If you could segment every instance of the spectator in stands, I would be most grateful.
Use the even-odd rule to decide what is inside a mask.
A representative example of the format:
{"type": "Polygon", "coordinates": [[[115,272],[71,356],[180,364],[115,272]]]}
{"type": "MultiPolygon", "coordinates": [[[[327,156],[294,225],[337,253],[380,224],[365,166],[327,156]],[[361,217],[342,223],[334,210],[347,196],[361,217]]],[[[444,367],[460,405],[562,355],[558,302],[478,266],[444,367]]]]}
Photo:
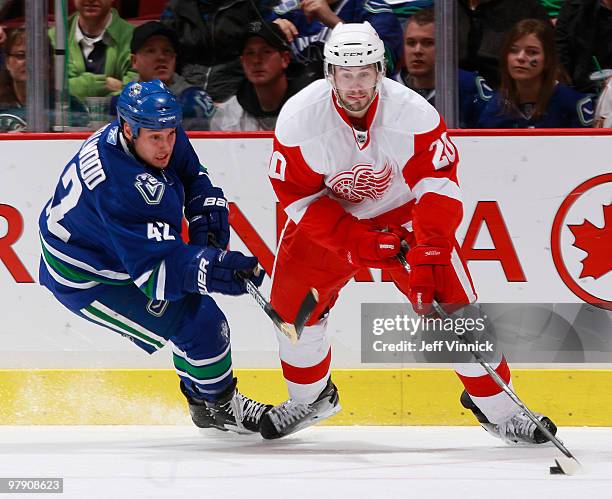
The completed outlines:
{"type": "Polygon", "coordinates": [[[409,18],[417,12],[423,9],[433,7],[435,1],[431,0],[387,0],[387,2],[399,21],[403,30],[409,18]]]}
{"type": "MultiPolygon", "coordinates": [[[[405,66],[396,77],[397,81],[414,90],[427,99],[431,104],[435,106],[435,27],[434,8],[427,8],[417,12],[410,17],[405,27],[404,36],[404,58],[405,66]]],[[[493,91],[482,77],[477,74],[459,69],[458,76],[459,128],[474,128],[482,111],[492,96],[493,91]]]]}
{"type": "Polygon", "coordinates": [[[594,127],[601,128],[612,128],[612,78],[608,78],[605,86],[599,97],[596,110],[594,127]]]}
{"type": "Polygon", "coordinates": [[[584,92],[600,92],[599,82],[593,81],[588,77],[593,73],[603,68],[612,69],[612,0],[566,0],[560,11],[556,26],[557,32],[557,44],[561,62],[577,90],[584,92]]]}
{"type": "Polygon", "coordinates": [[[278,24],[255,21],[249,24],[241,56],[241,61],[246,77],[240,85],[237,95],[219,106],[212,120],[211,130],[243,130],[274,130],[277,118],[281,108],[285,101],[302,88],[293,80],[288,80],[285,72],[290,62],[290,48],[278,24]]]}
{"type": "Polygon", "coordinates": [[[246,32],[246,27],[250,21],[269,18],[272,13],[272,5],[277,0],[170,0],[161,17],[161,21],[177,33],[180,49],[179,73],[190,83],[202,88],[217,102],[224,102],[235,94],[244,75],[240,61],[241,44],[246,32]]]}
{"type": "Polygon", "coordinates": [[[385,44],[386,51],[387,75],[392,77],[397,71],[398,63],[401,58],[402,34],[400,23],[385,0],[303,0],[292,9],[287,11],[286,3],[275,7],[276,23],[281,27],[287,39],[292,45],[295,60],[305,66],[302,72],[302,80],[307,83],[323,77],[323,46],[331,30],[338,22],[351,23],[360,23],[368,20],[385,44]]]}
{"type": "Polygon", "coordinates": [[[0,72],[0,131],[19,131],[25,129],[26,125],[23,112],[15,112],[26,105],[26,85],[27,79],[26,56],[26,39],[25,28],[10,30],[3,46],[5,66],[0,72]]]}
{"type": "MultiPolygon", "coordinates": [[[[81,99],[88,97],[101,97],[119,93],[124,84],[136,78],[136,73],[132,71],[130,61],[130,41],[132,36],[133,26],[121,18],[116,10],[111,8],[112,0],[75,0],[76,13],[70,17],[68,31],[68,67],[69,89],[71,94],[81,99]]],[[[53,27],[49,33],[53,44],[55,39],[55,30],[53,27]]]]}
{"type": "MultiPolygon", "coordinates": [[[[210,126],[210,119],[216,110],[211,98],[204,90],[189,83],[180,75],[176,71],[177,52],[179,48],[176,33],[170,28],[158,21],[151,21],[134,28],[131,44],[131,63],[134,69],[138,74],[137,81],[149,81],[155,79],[161,80],[178,98],[183,110],[183,127],[187,130],[208,130],[210,126]]],[[[111,106],[111,114],[116,114],[116,101],[118,97],[114,97],[111,106]]]]}
{"type": "Polygon", "coordinates": [[[502,50],[500,58],[502,62],[500,67],[501,79],[500,89],[494,95],[480,117],[479,126],[485,128],[569,128],[591,126],[593,122],[594,108],[591,97],[580,93],[558,82],[559,67],[554,35],[554,30],[548,21],[529,19],[518,22],[509,34],[502,50]]]}
{"type": "Polygon", "coordinates": [[[458,0],[458,20],[459,66],[465,70],[476,71],[494,88],[498,88],[499,82],[498,69],[501,49],[507,33],[519,20],[530,18],[549,20],[548,15],[539,0],[458,0]]]}
{"type": "MultiPolygon", "coordinates": [[[[10,132],[25,131],[27,127],[26,118],[27,106],[27,97],[26,90],[28,77],[26,59],[26,33],[24,28],[9,29],[3,49],[6,65],[0,72],[0,132],[10,132]]],[[[70,98],[69,103],[69,113],[66,113],[66,125],[83,127],[87,126],[88,118],[85,108],[76,98],[70,98]]],[[[55,100],[52,88],[49,89],[49,105],[48,110],[53,111],[55,107],[55,100]]],[[[49,67],[49,83],[53,82],[53,73],[49,67]]],[[[51,114],[52,122],[55,114],[51,114]]]]}

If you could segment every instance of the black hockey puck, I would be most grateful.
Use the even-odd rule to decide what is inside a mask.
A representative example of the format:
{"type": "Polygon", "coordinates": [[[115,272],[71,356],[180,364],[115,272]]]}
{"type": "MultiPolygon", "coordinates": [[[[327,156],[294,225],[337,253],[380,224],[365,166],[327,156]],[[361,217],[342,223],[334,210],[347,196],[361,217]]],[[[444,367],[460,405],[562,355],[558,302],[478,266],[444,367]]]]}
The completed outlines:
{"type": "Polygon", "coordinates": [[[551,466],[549,469],[549,471],[551,475],[560,474],[564,474],[564,472],[560,466],[551,466]]]}

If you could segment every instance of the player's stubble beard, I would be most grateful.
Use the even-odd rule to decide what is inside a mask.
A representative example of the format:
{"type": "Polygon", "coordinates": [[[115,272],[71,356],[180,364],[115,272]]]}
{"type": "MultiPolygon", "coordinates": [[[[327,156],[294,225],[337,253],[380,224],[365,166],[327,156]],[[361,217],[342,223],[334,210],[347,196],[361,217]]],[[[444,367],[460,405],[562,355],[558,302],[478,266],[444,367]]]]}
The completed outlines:
{"type": "Polygon", "coordinates": [[[365,100],[364,98],[365,103],[361,103],[362,99],[359,99],[359,101],[354,103],[349,102],[342,96],[341,91],[336,91],[336,95],[338,102],[343,109],[351,116],[358,118],[360,118],[366,114],[370,106],[374,100],[377,92],[375,88],[368,90],[369,93],[371,90],[371,95],[368,96],[366,91],[365,100]]]}

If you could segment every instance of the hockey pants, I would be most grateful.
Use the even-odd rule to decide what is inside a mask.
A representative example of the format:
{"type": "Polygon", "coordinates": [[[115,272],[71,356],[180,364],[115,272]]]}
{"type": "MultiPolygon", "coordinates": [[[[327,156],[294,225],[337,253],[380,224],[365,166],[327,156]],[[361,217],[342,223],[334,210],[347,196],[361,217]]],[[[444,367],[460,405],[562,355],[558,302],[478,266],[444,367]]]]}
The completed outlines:
{"type": "MultiPolygon", "coordinates": [[[[330,375],[331,365],[331,347],[326,331],[327,312],[333,308],[341,290],[359,270],[332,251],[320,246],[298,231],[294,223],[289,222],[285,228],[278,250],[274,268],[271,296],[271,304],[287,322],[292,322],[304,297],[311,287],[318,289],[320,300],[298,343],[294,345],[278,331],[279,351],[283,374],[287,384],[290,398],[300,402],[308,403],[314,401],[324,388],[330,375]]],[[[517,412],[515,404],[495,383],[479,363],[463,363],[454,365],[456,373],[473,400],[491,422],[496,423],[506,420],[517,412]]],[[[465,304],[475,301],[476,297],[467,268],[455,248],[452,254],[452,269],[446,277],[455,281],[452,286],[445,286],[449,291],[448,296],[438,297],[440,303],[465,304]]],[[[490,364],[507,383],[511,383],[510,369],[500,353],[490,364]]],[[[406,295],[408,288],[408,273],[402,270],[390,272],[396,287],[406,295]]]]}

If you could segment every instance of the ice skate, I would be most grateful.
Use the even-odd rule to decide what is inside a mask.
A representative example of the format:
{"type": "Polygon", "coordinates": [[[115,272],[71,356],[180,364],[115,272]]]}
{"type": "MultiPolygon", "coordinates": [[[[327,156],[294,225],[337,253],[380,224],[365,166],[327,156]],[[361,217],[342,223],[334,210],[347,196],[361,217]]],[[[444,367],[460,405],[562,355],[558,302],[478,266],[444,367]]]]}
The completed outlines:
{"type": "Polygon", "coordinates": [[[261,424],[261,434],[264,439],[275,439],[283,437],[324,420],[332,416],[341,410],[339,402],[338,390],[330,378],[325,388],[314,402],[309,404],[296,402],[290,399],[279,405],[274,407],[263,416],[261,424]]]}
{"type": "Polygon", "coordinates": [[[258,402],[243,395],[236,388],[237,380],[235,377],[230,385],[220,396],[216,401],[210,401],[193,398],[186,390],[181,381],[181,390],[188,400],[190,413],[194,424],[200,428],[214,428],[224,431],[233,431],[239,433],[259,433],[262,416],[273,407],[272,406],[258,402]]]}
{"type": "MultiPolygon", "coordinates": [[[[548,438],[543,433],[529,417],[522,411],[519,412],[505,422],[498,424],[492,424],[474,403],[467,392],[464,390],[461,396],[460,401],[464,407],[471,410],[485,430],[509,444],[540,444],[548,442],[548,438]]],[[[549,418],[538,413],[533,413],[539,420],[554,436],[557,431],[557,427],[549,418]]]]}

